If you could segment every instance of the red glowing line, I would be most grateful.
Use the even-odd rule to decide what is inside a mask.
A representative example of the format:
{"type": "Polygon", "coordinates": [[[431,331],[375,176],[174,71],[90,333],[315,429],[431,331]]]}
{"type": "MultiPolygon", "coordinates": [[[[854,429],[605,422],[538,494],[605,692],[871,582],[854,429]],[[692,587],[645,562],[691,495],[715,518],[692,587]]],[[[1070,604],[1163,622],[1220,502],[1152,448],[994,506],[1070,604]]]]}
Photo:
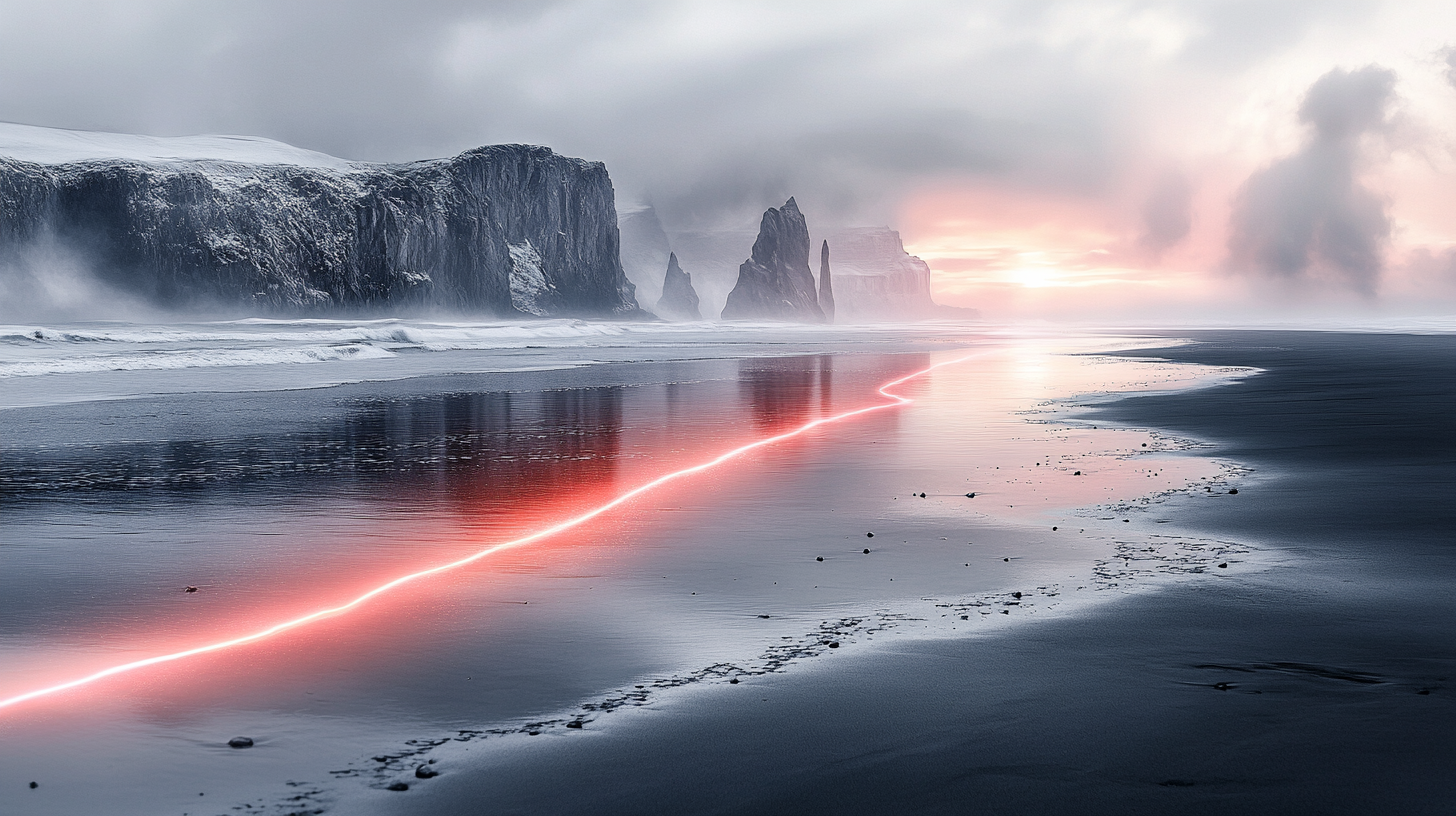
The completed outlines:
{"type": "Polygon", "coordinates": [[[377,587],[341,605],[313,612],[250,634],[173,653],[151,657],[111,667],[80,678],[0,700],[0,709],[91,683],[112,676],[159,664],[255,642],[318,620],[344,613],[383,593],[415,580],[466,566],[498,552],[527,545],[580,525],[666,483],[707,470],[751,451],[795,437],[821,426],[878,411],[911,404],[914,400],[891,393],[888,389],[924,375],[937,368],[962,362],[980,355],[974,354],[933,365],[880,386],[877,393],[892,401],[810,421],[792,430],[743,445],[705,462],[663,475],[630,490],[591,510],[521,538],[487,547],[461,559],[402,576],[377,587]]]}

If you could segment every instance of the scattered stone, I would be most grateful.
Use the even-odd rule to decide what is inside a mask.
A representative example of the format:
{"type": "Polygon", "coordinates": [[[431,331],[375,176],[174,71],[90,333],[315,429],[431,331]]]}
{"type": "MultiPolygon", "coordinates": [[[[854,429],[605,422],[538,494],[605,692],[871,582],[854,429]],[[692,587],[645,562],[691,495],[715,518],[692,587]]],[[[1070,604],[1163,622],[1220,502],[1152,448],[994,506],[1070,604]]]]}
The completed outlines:
{"type": "Polygon", "coordinates": [[[965,494],[967,498],[972,498],[972,499],[976,497],[976,493],[974,492],[973,492],[965,494]]]}
{"type": "Polygon", "coordinates": [[[1218,568],[1226,568],[1229,566],[1228,565],[1225,561],[1224,563],[1221,563],[1217,564],[1218,568]]]}
{"type": "Polygon", "coordinates": [[[541,731],[527,731],[528,735],[532,736],[536,736],[540,735],[541,731]]]}
{"type": "MultiPolygon", "coordinates": [[[[767,614],[761,614],[757,616],[762,619],[769,619],[771,616],[767,614]]],[[[637,688],[642,688],[644,687],[639,685],[637,688]]]]}
{"type": "Polygon", "coordinates": [[[578,720],[579,721],[571,721],[566,723],[566,727],[569,728],[579,729],[583,728],[583,722],[578,720]]]}
{"type": "Polygon", "coordinates": [[[739,684],[739,679],[737,678],[733,678],[729,680],[730,684],[739,684]]]}
{"type": "Polygon", "coordinates": [[[875,537],[873,532],[869,532],[865,535],[867,535],[867,537],[871,538],[875,537]]]}
{"type": "Polygon", "coordinates": [[[184,593],[195,593],[199,590],[197,586],[188,585],[184,589],[184,593]]]}
{"type": "Polygon", "coordinates": [[[927,494],[923,492],[922,491],[919,495],[920,498],[926,498],[927,494]]]}
{"type": "Polygon", "coordinates": [[[38,783],[32,780],[29,784],[29,788],[34,789],[38,788],[38,783]]]}
{"type": "Polygon", "coordinates": [[[838,641],[832,641],[827,644],[829,648],[833,649],[837,649],[840,645],[838,641]]]}
{"type": "Polygon", "coordinates": [[[409,784],[402,782],[396,782],[387,786],[386,790],[400,792],[409,790],[409,784]]]}
{"type": "Polygon", "coordinates": [[[1005,562],[1009,562],[1009,557],[1004,557],[1003,560],[1005,562]]]}
{"type": "Polygon", "coordinates": [[[254,742],[251,738],[240,736],[232,738],[227,742],[228,746],[236,749],[249,748],[254,746],[254,742]]]}
{"type": "Polygon", "coordinates": [[[1017,599],[1023,598],[1022,597],[1022,593],[1019,591],[1017,591],[1012,593],[1013,597],[1017,599]]]}
{"type": "Polygon", "coordinates": [[[1238,494],[1238,491],[1235,487],[1234,489],[1231,489],[1227,492],[1231,495],[1235,495],[1238,494]]]}
{"type": "Polygon", "coordinates": [[[863,554],[868,554],[871,552],[869,548],[865,548],[863,551],[863,554]]]}
{"type": "Polygon", "coordinates": [[[429,779],[438,776],[439,772],[428,764],[421,764],[416,768],[415,773],[416,778],[423,779],[429,779]]]}
{"type": "Polygon", "coordinates": [[[1058,528],[1057,526],[1053,526],[1052,530],[1057,532],[1058,528]]]}
{"type": "Polygon", "coordinates": [[[822,557],[816,557],[816,561],[821,562],[825,561],[823,560],[825,559],[821,556],[822,557]]]}
{"type": "Polygon", "coordinates": [[[999,611],[1001,612],[1001,614],[1009,615],[1009,610],[1003,609],[999,611]]]}
{"type": "Polygon", "coordinates": [[[1213,689],[1214,688],[1221,691],[1225,691],[1230,689],[1234,686],[1227,682],[1218,682],[1213,685],[1213,689]]]}
{"type": "Polygon", "coordinates": [[[1073,475],[1076,476],[1081,476],[1082,472],[1080,470],[1076,471],[1075,471],[1073,475]]]}
{"type": "Polygon", "coordinates": [[[1142,443],[1142,445],[1141,446],[1145,448],[1146,446],[1147,448],[1147,443],[1142,443]]]}

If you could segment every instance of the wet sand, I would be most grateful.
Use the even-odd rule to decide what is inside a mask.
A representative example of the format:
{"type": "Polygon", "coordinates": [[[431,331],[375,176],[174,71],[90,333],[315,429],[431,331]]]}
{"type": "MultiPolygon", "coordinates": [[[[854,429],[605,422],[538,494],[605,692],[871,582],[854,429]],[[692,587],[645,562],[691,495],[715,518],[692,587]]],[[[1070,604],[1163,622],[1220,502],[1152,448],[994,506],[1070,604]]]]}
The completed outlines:
{"type": "Polygon", "coordinates": [[[1122,400],[1086,414],[1085,421],[1169,429],[1213,446],[1188,453],[1229,458],[1243,467],[1222,490],[1186,493],[1125,509],[1129,530],[1169,530],[1243,541],[1270,555],[1260,569],[1215,568],[1064,617],[974,638],[903,639],[834,652],[786,673],[698,689],[618,714],[610,726],[481,744],[438,764],[441,775],[404,793],[358,791],[338,801],[341,811],[382,813],[886,813],[1298,813],[1447,813],[1456,797],[1456,682],[1456,608],[1450,586],[1456,577],[1456,453],[1449,413],[1456,400],[1456,337],[1233,332],[1200,336],[1205,344],[1145,354],[1212,365],[1259,367],[1264,373],[1214,389],[1122,400]]]}
{"type": "MultiPolygon", "coordinates": [[[[121,677],[8,711],[0,726],[0,786],[33,813],[75,813],[104,798],[109,813],[359,811],[403,782],[412,794],[459,778],[464,756],[505,746],[608,733],[635,716],[711,690],[730,692],[867,652],[891,639],[996,633],[1047,618],[1078,616],[1104,596],[1219,569],[1258,570],[1258,552],[1224,542],[1132,529],[1139,497],[1183,486],[1224,484],[1232,471],[1200,457],[1178,457],[1174,440],[1140,431],[1070,426],[1054,421],[1060,397],[1111,390],[1182,387],[1206,375],[1187,366],[1112,362],[1057,353],[1094,347],[1089,340],[963,337],[953,345],[987,355],[913,385],[914,409],[881,413],[760,452],[736,466],[652,495],[610,518],[275,640],[121,677]],[[431,759],[451,773],[420,781],[413,766],[431,759]],[[226,745],[233,735],[254,740],[246,751],[226,745]]],[[[84,669],[276,620],[586,506],[666,468],[870,399],[877,384],[965,351],[880,354],[862,345],[845,353],[582,367],[564,371],[394,379],[321,389],[214,394],[205,376],[186,393],[8,411],[0,481],[4,499],[0,683],[13,692],[84,669]]]]}

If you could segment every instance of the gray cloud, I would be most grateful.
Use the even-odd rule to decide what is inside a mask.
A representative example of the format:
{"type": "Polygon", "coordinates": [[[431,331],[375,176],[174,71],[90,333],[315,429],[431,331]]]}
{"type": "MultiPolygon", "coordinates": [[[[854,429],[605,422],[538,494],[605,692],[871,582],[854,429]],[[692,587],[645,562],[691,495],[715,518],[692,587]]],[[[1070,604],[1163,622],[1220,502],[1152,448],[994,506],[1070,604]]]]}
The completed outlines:
{"type": "Polygon", "coordinates": [[[1168,170],[1159,176],[1145,202],[1141,213],[1144,229],[1138,243],[1155,257],[1185,239],[1192,228],[1192,202],[1193,188],[1186,176],[1175,170],[1168,170]]]}
{"type": "Polygon", "coordinates": [[[53,126],[166,134],[226,132],[262,135],[349,158],[396,161],[450,154],[479,144],[515,141],[547,144],[563,152],[606,161],[623,192],[654,200],[665,220],[686,224],[745,220],[793,193],[818,222],[884,222],[905,190],[929,182],[969,178],[1090,197],[1113,193],[1129,166],[1148,160],[1141,89],[1155,73],[1240,70],[1297,43],[1321,21],[1352,19],[1373,5],[1367,2],[1234,3],[1206,0],[1167,3],[919,0],[901,3],[697,3],[672,0],[514,0],[510,2],[335,0],[308,2],[147,0],[102,4],[77,0],[0,0],[0,119],[53,126]],[[1163,25],[1194,32],[1180,50],[1164,55],[1163,25]]]}
{"type": "Polygon", "coordinates": [[[1310,139],[1303,149],[1250,176],[1238,195],[1231,219],[1229,245],[1231,269],[1291,280],[1326,278],[1367,294],[1373,294],[1383,267],[1383,252],[1390,238],[1391,225],[1384,200],[1358,183],[1357,173],[1363,157],[1364,136],[1383,132],[1386,110],[1394,98],[1395,73],[1376,65],[1352,71],[1334,69],[1317,80],[1310,88],[1299,111],[1299,120],[1310,128],[1310,139]]]}

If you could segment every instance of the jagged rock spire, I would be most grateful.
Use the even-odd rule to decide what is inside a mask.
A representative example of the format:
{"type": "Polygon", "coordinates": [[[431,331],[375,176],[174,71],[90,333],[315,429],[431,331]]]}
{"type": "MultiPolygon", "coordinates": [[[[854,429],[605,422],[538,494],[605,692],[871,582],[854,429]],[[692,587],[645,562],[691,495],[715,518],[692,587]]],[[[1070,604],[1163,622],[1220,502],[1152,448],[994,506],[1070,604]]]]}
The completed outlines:
{"type": "Polygon", "coordinates": [[[824,314],[825,322],[833,323],[835,315],[835,303],[832,286],[830,263],[830,251],[828,241],[826,240],[822,243],[821,252],[821,263],[819,281],[819,290],[818,294],[819,304],[824,314]]]}
{"type": "Polygon", "coordinates": [[[729,296],[722,313],[723,319],[759,319],[822,322],[825,318],[818,302],[813,275],[808,264],[810,241],[806,221],[792,196],[781,209],[770,208],[765,212],[750,258],[740,266],[738,281],[729,296]]]}
{"type": "Polygon", "coordinates": [[[663,294],[657,303],[657,315],[668,319],[683,320],[700,320],[699,298],[691,282],[690,275],[682,270],[674,252],[670,253],[662,290],[663,294]]]}

